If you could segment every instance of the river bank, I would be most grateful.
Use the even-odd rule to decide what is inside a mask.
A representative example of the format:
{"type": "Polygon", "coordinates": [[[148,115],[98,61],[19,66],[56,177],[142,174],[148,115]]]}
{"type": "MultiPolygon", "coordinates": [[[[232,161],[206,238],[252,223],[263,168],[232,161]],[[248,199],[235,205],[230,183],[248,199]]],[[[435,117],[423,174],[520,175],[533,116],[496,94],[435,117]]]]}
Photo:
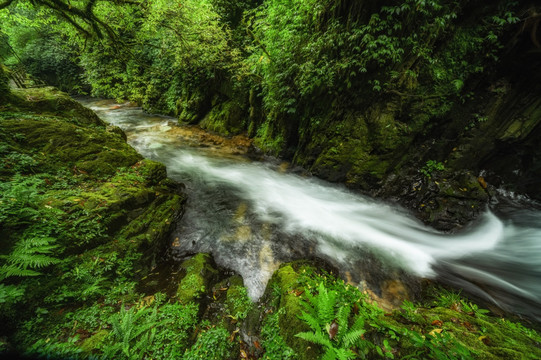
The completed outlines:
{"type": "MultiPolygon", "coordinates": [[[[374,239],[390,237],[388,224],[378,229],[377,222],[390,217],[414,229],[421,225],[386,206],[357,198],[349,192],[294,173],[281,173],[279,164],[252,164],[233,143],[225,154],[217,155],[212,146],[197,146],[198,156],[190,139],[204,136],[196,130],[178,130],[164,117],[133,118],[135,109],[129,108],[127,113],[108,104],[105,111],[117,112],[114,124],[125,128],[129,142],[148,160],[144,160],[122,140],[124,132],[106,125],[62,94],[46,90],[42,93],[18,92],[19,101],[2,107],[2,202],[2,252],[7,256],[2,268],[3,314],[2,352],[14,349],[33,357],[46,354],[55,358],[102,356],[110,358],[170,357],[231,359],[244,358],[319,358],[327,353],[359,358],[418,356],[460,358],[523,358],[524,354],[539,357],[540,336],[528,327],[486,312],[460,294],[426,284],[418,287],[419,293],[403,293],[407,271],[383,257],[360,251],[365,267],[349,272],[338,266],[363,264],[343,256],[363,249],[344,242],[343,234],[360,230],[335,219],[339,210],[356,215],[355,222],[368,220],[361,232],[374,231],[374,239]],[[48,242],[29,247],[46,262],[38,267],[17,263],[17,245],[29,240],[31,230],[48,242]],[[165,153],[168,177],[185,183],[185,187],[164,178],[165,168],[151,159],[165,153]],[[8,266],[39,272],[8,277],[8,266]],[[394,298],[384,310],[372,303],[376,297],[394,298]],[[167,255],[174,265],[167,268],[160,263],[167,255]],[[326,226],[338,226],[334,241],[326,226]],[[357,287],[363,278],[374,288],[357,287]],[[107,166],[98,166],[100,157],[107,159],[107,166]],[[322,217],[308,220],[323,209],[322,217]],[[180,213],[184,213],[182,221],[174,221],[180,213]]],[[[404,227],[395,231],[404,235],[404,227]]]]}

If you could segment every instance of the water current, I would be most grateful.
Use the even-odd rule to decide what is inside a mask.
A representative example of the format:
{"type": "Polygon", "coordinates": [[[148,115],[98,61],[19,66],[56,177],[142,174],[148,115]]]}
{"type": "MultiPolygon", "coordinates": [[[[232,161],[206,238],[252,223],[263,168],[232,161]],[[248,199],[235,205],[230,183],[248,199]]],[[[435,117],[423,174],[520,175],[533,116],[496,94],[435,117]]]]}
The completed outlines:
{"type": "Polygon", "coordinates": [[[306,258],[320,258],[329,263],[356,284],[376,283],[379,277],[401,274],[416,277],[434,279],[459,288],[494,304],[504,310],[541,320],[541,212],[535,204],[523,198],[504,194],[476,221],[457,233],[445,234],[425,226],[402,208],[359,195],[343,187],[290,171],[282,171],[276,162],[251,161],[245,156],[222,152],[215,146],[202,146],[183,133],[173,118],[146,114],[140,108],[116,105],[110,101],[85,99],[82,103],[94,110],[106,122],[120,127],[127,133],[129,143],[144,156],[165,163],[169,177],[185,184],[188,199],[186,211],[173,237],[172,253],[178,256],[200,252],[212,253],[218,265],[235,271],[242,276],[252,298],[257,300],[262,294],[268,280],[282,262],[306,258]]]}

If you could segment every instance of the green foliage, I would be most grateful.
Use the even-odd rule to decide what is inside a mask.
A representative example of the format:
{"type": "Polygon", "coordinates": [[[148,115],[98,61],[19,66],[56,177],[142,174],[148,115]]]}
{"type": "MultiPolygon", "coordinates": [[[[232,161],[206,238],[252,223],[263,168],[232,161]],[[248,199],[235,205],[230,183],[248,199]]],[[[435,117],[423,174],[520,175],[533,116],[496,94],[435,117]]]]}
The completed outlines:
{"type": "Polygon", "coordinates": [[[265,353],[263,359],[268,360],[287,360],[296,358],[296,354],[285,342],[283,338],[280,334],[279,319],[285,312],[285,308],[279,308],[277,311],[267,316],[265,319],[261,330],[262,346],[265,350],[265,353]]]}
{"type": "Polygon", "coordinates": [[[165,177],[165,167],[148,160],[136,163],[139,158],[131,148],[125,153],[126,143],[111,135],[89,114],[82,111],[63,95],[41,89],[37,91],[17,91],[22,105],[26,95],[35,97],[40,103],[39,111],[52,112],[56,115],[37,114],[30,110],[17,110],[13,112],[0,112],[0,251],[0,322],[6,325],[5,333],[10,333],[10,343],[16,344],[18,350],[32,357],[63,356],[74,358],[88,358],[88,351],[101,355],[107,352],[122,358],[150,357],[167,359],[181,356],[189,344],[190,332],[197,320],[198,306],[194,304],[163,304],[163,296],[151,307],[140,302],[142,296],[136,292],[136,280],[146,263],[142,252],[163,239],[171,224],[165,219],[171,219],[183,200],[179,196],[173,195],[160,183],[165,177]],[[113,166],[114,172],[110,175],[92,176],[81,168],[59,160],[62,156],[76,157],[79,152],[87,154],[105,149],[116,154],[115,160],[127,160],[123,167],[113,166]],[[71,129],[73,136],[57,136],[65,129],[71,129]],[[80,142],[82,134],[89,135],[89,143],[80,142]],[[117,309],[120,303],[128,304],[129,308],[117,309]],[[129,226],[126,218],[131,212],[129,226]],[[15,162],[15,156],[24,161],[15,162]]]}
{"type": "Polygon", "coordinates": [[[23,287],[14,285],[7,285],[0,283],[0,306],[4,304],[12,304],[16,303],[21,300],[24,295],[25,290],[23,287]]]}
{"type": "Polygon", "coordinates": [[[113,358],[142,359],[147,348],[153,341],[157,329],[161,324],[157,323],[157,312],[156,308],[151,309],[147,308],[137,309],[133,307],[127,310],[122,306],[119,313],[112,315],[109,321],[111,325],[110,340],[109,345],[105,345],[103,348],[104,355],[109,358],[113,358]]]}
{"type": "Polygon", "coordinates": [[[428,178],[431,178],[436,171],[441,171],[445,170],[445,166],[442,162],[438,162],[435,160],[428,160],[424,166],[418,171],[422,174],[428,178]]]}
{"type": "Polygon", "coordinates": [[[212,360],[220,360],[228,358],[231,353],[232,345],[231,341],[229,339],[230,336],[228,331],[223,326],[208,326],[199,333],[195,344],[184,353],[183,360],[193,360],[202,358],[212,360]]]}
{"type": "Polygon", "coordinates": [[[235,286],[230,287],[227,292],[227,297],[226,304],[230,313],[229,315],[235,319],[240,320],[245,319],[248,314],[254,306],[254,305],[248,294],[246,287],[242,286],[235,286]]]}
{"type": "Polygon", "coordinates": [[[338,308],[337,291],[328,291],[325,287],[323,283],[321,283],[315,296],[310,293],[306,293],[308,301],[304,307],[306,311],[302,313],[301,319],[307,323],[313,332],[303,332],[295,335],[303,339],[324,346],[325,352],[322,359],[352,359],[356,357],[355,353],[350,349],[356,345],[360,345],[364,331],[364,320],[360,315],[353,320],[353,324],[349,327],[351,310],[352,305],[345,304],[338,308]]]}
{"type": "Polygon", "coordinates": [[[1,256],[0,258],[5,259],[6,263],[0,269],[0,281],[13,276],[36,276],[42,274],[37,270],[61,262],[58,258],[50,256],[58,246],[54,244],[56,239],[49,237],[33,237],[31,238],[24,238],[17,242],[14,248],[10,254],[6,256],[1,256]]]}
{"type": "Polygon", "coordinates": [[[2,99],[8,94],[9,90],[8,79],[8,75],[2,63],[0,63],[0,99],[2,99]]]}

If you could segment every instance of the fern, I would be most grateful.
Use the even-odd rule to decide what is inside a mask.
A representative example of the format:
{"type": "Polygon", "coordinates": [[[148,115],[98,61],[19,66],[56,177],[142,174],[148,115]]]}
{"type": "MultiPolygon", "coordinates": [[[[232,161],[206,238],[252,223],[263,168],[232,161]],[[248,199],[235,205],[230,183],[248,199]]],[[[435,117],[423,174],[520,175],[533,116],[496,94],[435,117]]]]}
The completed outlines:
{"type": "Polygon", "coordinates": [[[296,334],[296,336],[310,342],[323,346],[326,351],[321,359],[330,360],[346,360],[355,358],[356,354],[350,349],[357,345],[363,347],[361,343],[364,332],[364,319],[358,315],[351,327],[349,326],[351,311],[351,304],[340,304],[338,301],[338,293],[335,291],[328,291],[323,282],[318,285],[316,296],[306,291],[306,302],[302,302],[305,310],[299,318],[305,322],[310,328],[312,332],[303,332],[296,334]],[[336,329],[335,333],[330,329],[336,329]]]}
{"type": "Polygon", "coordinates": [[[19,301],[23,296],[25,291],[24,287],[12,285],[8,285],[0,284],[0,304],[9,303],[15,303],[19,301]]]}
{"type": "Polygon", "coordinates": [[[332,344],[327,334],[324,333],[320,330],[313,332],[302,332],[295,335],[296,336],[307,341],[324,346],[328,348],[332,348],[332,344]]]}
{"type": "Polygon", "coordinates": [[[336,301],[337,293],[334,291],[329,291],[324,287],[323,283],[321,283],[318,290],[319,292],[319,296],[313,298],[318,300],[314,305],[317,306],[319,318],[326,324],[332,322],[335,316],[334,312],[334,308],[336,301]]]}
{"type": "Polygon", "coordinates": [[[0,269],[0,280],[14,276],[37,276],[42,274],[36,269],[41,269],[60,262],[60,260],[49,255],[59,246],[53,244],[56,239],[49,237],[30,237],[21,239],[15,246],[12,252],[8,255],[0,256],[1,259],[5,259],[6,263],[0,269]]]}
{"type": "Polygon", "coordinates": [[[156,333],[156,328],[162,325],[164,322],[157,322],[157,310],[155,306],[153,309],[145,308],[140,309],[132,308],[127,310],[122,306],[120,312],[112,316],[110,320],[112,329],[110,336],[113,344],[108,346],[103,349],[104,353],[107,358],[118,358],[121,353],[130,359],[142,359],[146,351],[150,347],[154,340],[156,333]]]}

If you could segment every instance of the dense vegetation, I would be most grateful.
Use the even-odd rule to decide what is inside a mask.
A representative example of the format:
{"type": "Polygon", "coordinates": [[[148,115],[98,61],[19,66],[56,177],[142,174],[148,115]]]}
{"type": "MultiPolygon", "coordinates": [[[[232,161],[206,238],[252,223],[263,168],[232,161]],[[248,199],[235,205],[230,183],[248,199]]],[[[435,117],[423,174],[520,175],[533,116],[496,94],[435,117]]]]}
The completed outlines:
{"type": "Polygon", "coordinates": [[[134,101],[149,111],[163,113],[227,136],[246,132],[263,152],[283,157],[324,178],[383,197],[396,198],[418,212],[420,218],[442,229],[451,229],[472,219],[494,194],[495,185],[541,197],[536,180],[541,174],[541,153],[537,144],[541,134],[541,89],[539,45],[540,9],[518,1],[444,0],[363,1],[347,0],[186,0],[182,1],[0,0],[0,320],[2,324],[0,352],[67,358],[303,359],[402,358],[541,358],[540,336],[532,329],[489,313],[457,293],[427,285],[420,303],[405,301],[399,308],[383,310],[372,302],[373,298],[308,262],[285,264],[276,272],[259,304],[251,304],[241,278],[218,268],[206,253],[161,270],[173,274],[172,287],[157,287],[156,262],[168,244],[171,226],[182,212],[184,198],[180,185],[166,179],[164,166],[141,158],[125,141],[123,131],[106,125],[93,114],[54,89],[9,90],[8,81],[23,67],[27,73],[26,84],[44,81],[66,92],[134,101]]]}
{"type": "Polygon", "coordinates": [[[341,182],[381,197],[396,198],[399,193],[401,202],[418,212],[419,218],[446,231],[471,220],[491,197],[491,185],[540,197],[535,181],[539,176],[539,151],[534,148],[539,129],[538,27],[540,9],[512,0],[491,1],[409,0],[392,2],[333,0],[235,1],[211,0],[123,2],[122,6],[106,1],[80,1],[59,13],[54,3],[14,1],[0,13],[2,21],[0,54],[7,65],[23,64],[31,74],[68,92],[135,101],[149,111],[177,116],[182,122],[197,123],[209,130],[228,135],[245,132],[254,137],[257,146],[265,152],[283,157],[326,179],[341,182]],[[405,194],[403,189],[414,184],[417,191],[405,194]]]}

